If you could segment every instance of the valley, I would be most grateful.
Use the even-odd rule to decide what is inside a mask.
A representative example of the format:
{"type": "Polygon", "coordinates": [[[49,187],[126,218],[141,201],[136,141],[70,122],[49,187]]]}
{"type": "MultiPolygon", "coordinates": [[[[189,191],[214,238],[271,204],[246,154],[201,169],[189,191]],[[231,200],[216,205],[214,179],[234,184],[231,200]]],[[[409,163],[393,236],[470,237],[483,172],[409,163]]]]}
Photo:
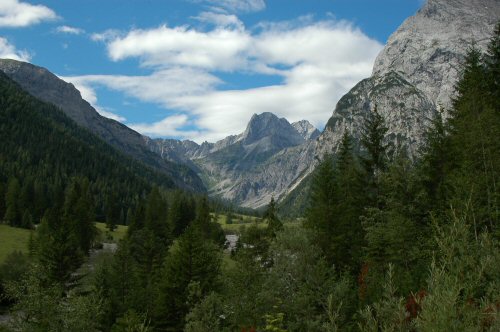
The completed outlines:
{"type": "Polygon", "coordinates": [[[287,9],[270,0],[217,0],[150,2],[123,1],[117,8],[104,1],[101,6],[20,0],[0,2],[0,332],[125,332],[247,332],[500,331],[500,190],[500,0],[427,0],[367,2],[359,9],[350,1],[289,2],[287,9]],[[395,19],[400,27],[381,33],[395,19]]]}

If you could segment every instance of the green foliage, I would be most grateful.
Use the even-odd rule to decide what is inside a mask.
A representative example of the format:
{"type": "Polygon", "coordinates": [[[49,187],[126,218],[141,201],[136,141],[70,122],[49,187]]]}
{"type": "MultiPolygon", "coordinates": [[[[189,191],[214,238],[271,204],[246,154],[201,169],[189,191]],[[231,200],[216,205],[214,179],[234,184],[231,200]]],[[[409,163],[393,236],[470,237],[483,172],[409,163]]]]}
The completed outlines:
{"type": "Polygon", "coordinates": [[[381,299],[376,302],[371,306],[367,306],[362,310],[360,310],[360,321],[358,324],[359,330],[364,332],[393,331],[411,331],[411,327],[406,318],[406,312],[404,304],[404,299],[398,296],[393,280],[393,269],[392,265],[389,265],[383,288],[381,299]]]}
{"type": "Polygon", "coordinates": [[[9,224],[19,227],[32,227],[27,224],[30,220],[35,224],[39,223],[46,210],[56,206],[60,207],[64,199],[64,190],[76,178],[85,178],[89,181],[88,186],[91,203],[95,208],[94,213],[98,216],[106,215],[105,200],[113,192],[119,199],[117,203],[121,211],[131,206],[135,207],[137,197],[150,190],[152,183],[167,188],[174,187],[171,179],[152,170],[142,164],[123,155],[86,130],[78,126],[53,105],[43,103],[24,91],[2,73],[0,73],[0,143],[0,182],[3,189],[1,198],[6,200],[0,204],[1,215],[9,224]]]}
{"type": "Polygon", "coordinates": [[[276,203],[274,199],[274,197],[272,197],[270,202],[264,214],[264,221],[267,222],[267,231],[270,237],[275,237],[277,233],[283,229],[283,224],[279,218],[277,214],[277,210],[276,203]]]}
{"type": "Polygon", "coordinates": [[[213,242],[205,240],[202,230],[194,225],[187,229],[179,239],[171,254],[167,257],[159,286],[159,293],[157,303],[155,310],[155,325],[160,328],[169,331],[174,331],[182,329],[185,317],[188,313],[195,303],[188,303],[189,293],[189,287],[194,282],[198,283],[200,297],[204,297],[217,288],[217,281],[221,267],[221,258],[219,250],[213,242]]]}
{"type": "Polygon", "coordinates": [[[118,318],[116,323],[111,330],[111,332],[148,332],[152,331],[146,318],[142,317],[133,310],[128,310],[122,317],[118,318]]]}
{"type": "Polygon", "coordinates": [[[452,214],[450,223],[440,227],[437,223],[435,232],[438,249],[436,257],[431,266],[427,289],[428,293],[421,302],[422,309],[416,321],[417,327],[423,331],[451,330],[458,331],[496,331],[500,326],[500,316],[498,310],[498,300],[500,296],[500,247],[490,234],[484,233],[475,240],[471,227],[467,222],[468,217],[452,214]]]}
{"type": "Polygon", "coordinates": [[[16,282],[7,283],[7,292],[8,296],[16,301],[14,308],[14,314],[10,323],[14,330],[29,331],[49,331],[59,332],[68,331],[87,332],[98,331],[98,327],[95,318],[98,314],[100,309],[99,303],[92,296],[84,297],[74,294],[70,294],[65,298],[61,285],[52,283],[51,281],[44,278],[45,272],[39,265],[36,264],[16,282]]]}

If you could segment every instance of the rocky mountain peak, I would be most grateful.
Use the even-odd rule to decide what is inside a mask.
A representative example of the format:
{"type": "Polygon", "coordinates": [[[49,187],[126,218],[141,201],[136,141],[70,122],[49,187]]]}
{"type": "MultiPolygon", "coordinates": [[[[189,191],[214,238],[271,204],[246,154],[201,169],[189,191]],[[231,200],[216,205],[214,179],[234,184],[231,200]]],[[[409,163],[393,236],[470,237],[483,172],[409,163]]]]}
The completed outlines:
{"type": "Polygon", "coordinates": [[[275,144],[277,144],[279,148],[298,145],[304,142],[304,139],[292,125],[284,118],[279,118],[271,112],[265,112],[260,114],[254,114],[250,120],[245,131],[240,138],[244,145],[250,145],[264,139],[273,140],[275,144]]]}
{"type": "Polygon", "coordinates": [[[415,15],[407,19],[389,39],[386,46],[376,59],[373,71],[373,76],[383,76],[392,71],[398,73],[404,79],[421,91],[436,105],[440,105],[445,108],[449,108],[454,91],[454,85],[460,75],[459,69],[469,46],[475,41],[478,47],[483,48],[487,43],[493,27],[500,17],[500,0],[428,0],[415,15]]]}
{"type": "Polygon", "coordinates": [[[309,140],[313,140],[317,138],[320,134],[320,131],[312,125],[309,121],[305,120],[295,122],[291,124],[299,133],[304,139],[309,140]]]}

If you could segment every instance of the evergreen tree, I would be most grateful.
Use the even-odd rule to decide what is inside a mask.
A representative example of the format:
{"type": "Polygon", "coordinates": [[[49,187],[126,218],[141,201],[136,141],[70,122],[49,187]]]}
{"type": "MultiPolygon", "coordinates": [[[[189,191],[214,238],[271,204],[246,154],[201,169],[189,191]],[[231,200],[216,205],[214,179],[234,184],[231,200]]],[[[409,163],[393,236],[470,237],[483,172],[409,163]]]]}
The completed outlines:
{"type": "Polygon", "coordinates": [[[221,259],[220,250],[210,241],[206,241],[202,231],[197,224],[189,227],[179,239],[171,254],[166,261],[164,270],[161,277],[160,290],[157,305],[155,311],[155,322],[158,328],[167,331],[179,331],[183,329],[185,317],[189,311],[196,303],[189,303],[190,286],[196,285],[198,297],[203,297],[207,295],[216,288],[221,266],[221,259]]]}
{"type": "Polygon", "coordinates": [[[446,176],[449,166],[450,158],[451,160],[449,142],[447,138],[448,133],[440,110],[435,115],[435,116],[426,132],[423,146],[420,151],[420,157],[418,161],[418,171],[425,195],[422,196],[423,203],[427,206],[429,210],[437,211],[447,209],[446,199],[448,192],[446,188],[446,176]]]}
{"type": "Polygon", "coordinates": [[[267,231],[270,236],[274,238],[278,232],[282,230],[283,228],[283,224],[279,218],[277,214],[277,209],[274,197],[272,197],[270,202],[264,214],[264,219],[267,223],[267,231]]]}
{"type": "Polygon", "coordinates": [[[158,187],[154,187],[149,194],[146,202],[145,217],[145,227],[150,230],[163,242],[168,245],[171,239],[171,231],[168,224],[168,208],[166,200],[164,200],[160,191],[158,187]]]}
{"type": "Polygon", "coordinates": [[[310,201],[304,224],[305,227],[313,230],[316,242],[319,247],[327,258],[329,262],[332,262],[332,244],[331,237],[335,230],[336,209],[335,208],[337,195],[336,194],[335,172],[331,156],[326,156],[316,170],[311,184],[310,197],[310,201]]]}
{"type": "Polygon", "coordinates": [[[336,213],[335,226],[335,231],[332,235],[332,241],[334,260],[335,264],[341,269],[346,269],[356,271],[359,267],[361,263],[362,249],[364,241],[364,236],[363,229],[361,225],[360,217],[364,210],[364,205],[366,200],[361,171],[358,161],[353,151],[351,136],[346,132],[342,138],[335,165],[335,209],[336,213]]]}
{"type": "Polygon", "coordinates": [[[112,232],[116,229],[116,225],[119,223],[120,219],[120,208],[116,194],[113,192],[109,194],[108,195],[106,199],[106,226],[109,231],[112,232]]]}
{"type": "Polygon", "coordinates": [[[5,196],[5,200],[6,210],[5,214],[4,219],[9,225],[14,226],[21,226],[21,220],[22,216],[19,205],[20,191],[21,190],[19,182],[16,178],[10,178],[8,183],[7,190],[5,196]]]}
{"type": "Polygon", "coordinates": [[[169,210],[169,222],[173,230],[174,237],[177,237],[181,235],[191,222],[193,222],[196,216],[196,212],[195,203],[193,199],[188,195],[180,191],[176,191],[173,195],[169,210]]]}
{"type": "Polygon", "coordinates": [[[210,208],[207,197],[203,195],[198,201],[196,207],[196,218],[194,222],[197,229],[199,229],[205,238],[211,240],[215,243],[221,247],[223,247],[226,241],[224,232],[221,227],[218,223],[213,221],[210,212],[210,208]]]}
{"type": "Polygon", "coordinates": [[[93,205],[89,187],[90,185],[88,179],[74,179],[67,188],[66,193],[65,201],[63,209],[63,216],[67,221],[68,223],[72,224],[74,233],[77,238],[80,248],[84,253],[88,253],[97,234],[97,230],[94,224],[94,211],[95,209],[93,205]]]}
{"type": "Polygon", "coordinates": [[[53,210],[46,214],[37,230],[37,241],[36,245],[37,251],[37,257],[42,266],[51,280],[59,283],[63,283],[69,280],[71,272],[81,264],[83,257],[82,251],[79,247],[78,239],[70,222],[65,218],[61,217],[59,211],[53,210]]]}
{"type": "Polygon", "coordinates": [[[0,216],[3,218],[5,215],[6,209],[5,205],[6,191],[6,186],[0,179],[0,216]]]}
{"type": "Polygon", "coordinates": [[[364,152],[361,159],[364,170],[366,174],[367,189],[369,196],[370,204],[373,206],[378,206],[378,180],[381,173],[386,169],[388,161],[387,151],[388,145],[383,141],[388,130],[384,119],[375,106],[365,119],[361,133],[361,142],[364,152]]]}
{"type": "Polygon", "coordinates": [[[489,94],[488,98],[492,105],[496,110],[500,109],[500,20],[496,25],[493,35],[488,46],[485,58],[486,71],[487,75],[488,93],[489,94]]]}
{"type": "Polygon", "coordinates": [[[500,146],[498,138],[500,134],[500,114],[489,101],[488,84],[488,67],[483,65],[481,53],[473,46],[469,51],[464,65],[463,76],[456,85],[457,95],[453,102],[454,109],[449,120],[449,143],[453,158],[450,163],[447,179],[449,186],[453,188],[450,198],[453,205],[468,210],[469,214],[475,223],[474,229],[476,234],[485,227],[492,229],[497,225],[499,216],[498,201],[499,194],[498,185],[500,178],[500,158],[498,153],[500,146]],[[474,210],[470,211],[473,206],[474,210]]]}

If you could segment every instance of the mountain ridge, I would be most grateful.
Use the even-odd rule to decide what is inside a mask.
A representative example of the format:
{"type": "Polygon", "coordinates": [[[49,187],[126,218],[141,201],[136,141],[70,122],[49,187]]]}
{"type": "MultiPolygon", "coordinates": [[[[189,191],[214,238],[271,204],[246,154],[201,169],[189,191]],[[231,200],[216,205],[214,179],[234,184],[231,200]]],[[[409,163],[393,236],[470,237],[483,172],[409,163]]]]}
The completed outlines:
{"type": "Polygon", "coordinates": [[[56,106],[79,125],[89,130],[108,143],[126,154],[171,177],[178,187],[196,191],[204,191],[204,187],[201,181],[190,168],[164,160],[157,155],[151,152],[145,143],[142,135],[138,133],[117,121],[102,116],[86,101],[81,97],[81,93],[70,83],[65,82],[46,69],[26,62],[8,59],[0,59],[0,70],[17,83],[26,91],[38,99],[56,106]]]}
{"type": "Polygon", "coordinates": [[[269,112],[252,115],[244,132],[237,135],[231,135],[214,143],[205,142],[200,145],[188,140],[181,141],[169,139],[155,139],[145,138],[152,151],[159,153],[165,158],[183,161],[200,174],[208,188],[210,194],[232,201],[245,207],[257,208],[266,205],[275,193],[283,191],[290,180],[277,180],[273,175],[281,170],[275,168],[276,160],[294,162],[282,157],[286,151],[300,151],[305,146],[310,146],[312,141],[319,135],[319,131],[305,119],[291,125],[285,118],[280,118],[269,112]]]}

